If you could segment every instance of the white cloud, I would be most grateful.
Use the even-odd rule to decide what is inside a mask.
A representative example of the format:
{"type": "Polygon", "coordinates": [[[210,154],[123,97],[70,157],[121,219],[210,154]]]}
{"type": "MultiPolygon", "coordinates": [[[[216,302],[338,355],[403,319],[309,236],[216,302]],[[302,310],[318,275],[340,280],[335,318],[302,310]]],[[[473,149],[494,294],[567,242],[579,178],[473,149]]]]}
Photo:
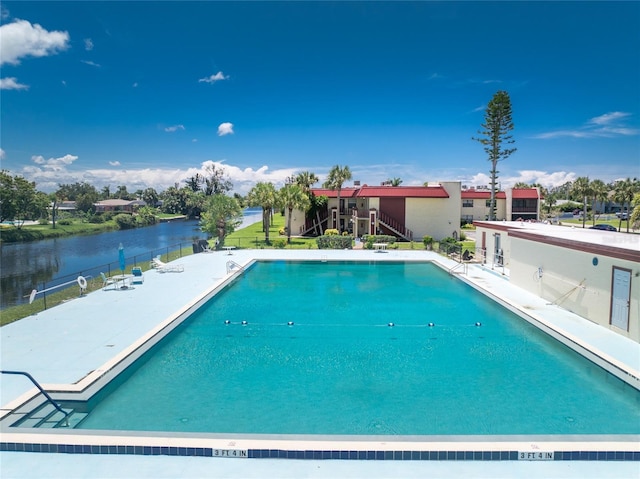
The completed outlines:
{"type": "Polygon", "coordinates": [[[134,82],[132,86],[133,88],[137,88],[138,86],[138,82],[134,82]]]}
{"type": "Polygon", "coordinates": [[[89,51],[93,50],[94,46],[94,45],[91,39],[89,38],[85,39],[84,40],[85,50],[88,51],[89,51]]]}
{"type": "Polygon", "coordinates": [[[630,113],[620,112],[610,112],[590,119],[588,123],[599,125],[605,125],[613,123],[620,119],[630,116],[630,113]]]}
{"type": "Polygon", "coordinates": [[[66,166],[70,165],[79,158],[77,156],[68,154],[62,157],[45,159],[42,155],[35,155],[31,158],[34,163],[40,166],[46,170],[53,171],[62,171],[66,169],[66,166]]]}
{"type": "Polygon", "coordinates": [[[223,122],[225,123],[221,123],[218,127],[218,133],[217,131],[218,136],[223,136],[234,133],[233,129],[234,125],[233,124],[228,122],[223,122]]]}
{"type": "Polygon", "coordinates": [[[230,77],[227,75],[225,76],[220,70],[218,73],[210,75],[209,77],[202,78],[198,80],[198,82],[215,83],[215,82],[228,79],[230,77]]]}
{"type": "Polygon", "coordinates": [[[69,36],[68,32],[58,31],[49,32],[43,28],[38,24],[32,24],[25,20],[17,20],[11,23],[0,26],[0,65],[7,63],[15,65],[19,64],[21,58],[29,56],[37,57],[41,57],[55,54],[68,48],[69,36]]]}
{"type": "Polygon", "coordinates": [[[80,60],[81,62],[90,66],[95,66],[93,67],[101,68],[101,65],[92,61],[86,60],[80,60]]]}
{"type": "MultiPolygon", "coordinates": [[[[58,189],[58,185],[85,181],[100,189],[105,186],[112,185],[126,185],[130,191],[152,187],[159,191],[163,191],[177,183],[180,187],[184,185],[184,180],[198,173],[206,176],[208,167],[212,165],[219,169],[223,169],[233,185],[233,191],[245,195],[258,182],[271,182],[278,187],[284,185],[285,179],[290,176],[295,175],[300,169],[291,168],[276,170],[269,170],[268,166],[263,166],[257,169],[249,168],[243,168],[218,161],[207,160],[198,167],[182,169],[174,168],[115,169],[111,168],[80,170],[74,170],[67,168],[78,157],[67,155],[63,158],[46,160],[41,156],[33,156],[35,165],[24,167],[20,174],[31,181],[36,181],[38,191],[52,192],[58,189]]],[[[120,166],[119,161],[109,161],[110,166],[120,166]]]]}
{"type": "Polygon", "coordinates": [[[0,79],[0,90],[24,90],[29,88],[29,86],[24,84],[18,83],[16,77],[9,77],[0,79]]]}
{"type": "MultiPolygon", "coordinates": [[[[555,172],[550,172],[534,170],[521,170],[517,175],[507,176],[502,176],[497,179],[498,183],[502,189],[513,187],[516,183],[539,184],[547,188],[560,186],[568,182],[574,181],[577,177],[576,173],[563,171],[555,172]]],[[[477,173],[471,177],[468,181],[463,181],[464,185],[477,187],[490,185],[490,176],[484,173],[477,173]]]]}
{"type": "Polygon", "coordinates": [[[178,130],[185,130],[185,128],[184,126],[180,124],[181,125],[175,125],[164,128],[164,131],[167,132],[174,132],[178,130]]]}
{"type": "Polygon", "coordinates": [[[604,114],[590,119],[581,127],[573,129],[569,129],[557,130],[543,133],[533,136],[534,139],[550,139],[566,137],[575,138],[607,138],[619,136],[634,136],[640,134],[640,130],[635,128],[631,128],[622,123],[624,120],[632,114],[618,111],[604,114]]]}

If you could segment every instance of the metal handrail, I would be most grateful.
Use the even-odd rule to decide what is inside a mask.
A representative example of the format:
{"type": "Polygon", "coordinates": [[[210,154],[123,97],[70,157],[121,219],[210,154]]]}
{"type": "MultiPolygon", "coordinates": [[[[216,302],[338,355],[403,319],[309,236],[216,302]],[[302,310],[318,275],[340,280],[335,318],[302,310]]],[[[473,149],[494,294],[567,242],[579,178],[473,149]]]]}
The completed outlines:
{"type": "Polygon", "coordinates": [[[228,260],[226,264],[226,266],[227,274],[231,273],[234,268],[234,267],[241,271],[245,270],[244,269],[242,266],[235,262],[231,260],[228,260]]]}
{"type": "Polygon", "coordinates": [[[413,232],[403,224],[387,215],[387,214],[379,210],[378,213],[378,220],[386,226],[394,230],[403,237],[407,240],[412,240],[413,236],[413,232]]]}
{"type": "Polygon", "coordinates": [[[44,395],[48,402],[52,404],[55,408],[55,409],[64,414],[65,426],[69,425],[68,421],[68,417],[70,414],[63,410],[51,397],[39,384],[29,373],[21,371],[2,370],[0,373],[4,374],[17,375],[22,375],[27,377],[40,391],[44,395]]]}
{"type": "Polygon", "coordinates": [[[462,274],[467,275],[468,275],[468,263],[464,262],[458,262],[458,263],[449,269],[449,274],[453,276],[454,271],[459,268],[462,267],[462,274]]]}

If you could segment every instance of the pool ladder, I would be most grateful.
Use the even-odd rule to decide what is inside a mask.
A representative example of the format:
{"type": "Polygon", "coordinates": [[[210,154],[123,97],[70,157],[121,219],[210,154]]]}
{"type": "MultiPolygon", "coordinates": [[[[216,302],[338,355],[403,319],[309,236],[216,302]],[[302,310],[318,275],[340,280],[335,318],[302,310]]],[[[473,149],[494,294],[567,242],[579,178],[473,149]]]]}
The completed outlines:
{"type": "Polygon", "coordinates": [[[468,273],[468,263],[464,262],[459,262],[454,266],[449,269],[449,274],[452,275],[455,273],[459,274],[463,274],[467,275],[468,273]],[[462,271],[456,271],[456,270],[461,267],[462,267],[462,271]]]}
{"type": "Polygon", "coordinates": [[[239,264],[231,260],[228,260],[226,264],[226,268],[227,274],[231,273],[235,270],[242,272],[244,271],[244,268],[239,264]]]}

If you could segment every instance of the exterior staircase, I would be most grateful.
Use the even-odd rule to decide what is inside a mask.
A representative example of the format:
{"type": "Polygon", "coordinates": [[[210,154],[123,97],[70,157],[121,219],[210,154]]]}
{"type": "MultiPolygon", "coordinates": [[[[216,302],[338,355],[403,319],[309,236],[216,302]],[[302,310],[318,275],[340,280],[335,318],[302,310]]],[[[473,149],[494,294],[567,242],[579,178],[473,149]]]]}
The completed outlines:
{"type": "Polygon", "coordinates": [[[394,233],[396,235],[408,241],[413,241],[413,232],[409,229],[399,222],[390,217],[381,211],[378,211],[378,222],[387,229],[394,233]]]}

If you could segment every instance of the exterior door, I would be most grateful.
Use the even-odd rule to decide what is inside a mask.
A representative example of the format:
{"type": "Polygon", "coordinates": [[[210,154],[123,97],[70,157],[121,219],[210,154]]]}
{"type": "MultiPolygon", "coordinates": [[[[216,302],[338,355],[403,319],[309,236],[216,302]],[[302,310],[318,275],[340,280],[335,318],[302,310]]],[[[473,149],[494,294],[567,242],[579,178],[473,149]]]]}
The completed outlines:
{"type": "Polygon", "coordinates": [[[499,233],[495,233],[494,238],[495,243],[494,246],[494,264],[502,265],[503,263],[503,257],[501,245],[501,236],[499,233]]]}
{"type": "Polygon", "coordinates": [[[611,314],[610,324],[625,331],[629,331],[630,294],[631,290],[631,270],[613,267],[612,278],[611,314]]]}

